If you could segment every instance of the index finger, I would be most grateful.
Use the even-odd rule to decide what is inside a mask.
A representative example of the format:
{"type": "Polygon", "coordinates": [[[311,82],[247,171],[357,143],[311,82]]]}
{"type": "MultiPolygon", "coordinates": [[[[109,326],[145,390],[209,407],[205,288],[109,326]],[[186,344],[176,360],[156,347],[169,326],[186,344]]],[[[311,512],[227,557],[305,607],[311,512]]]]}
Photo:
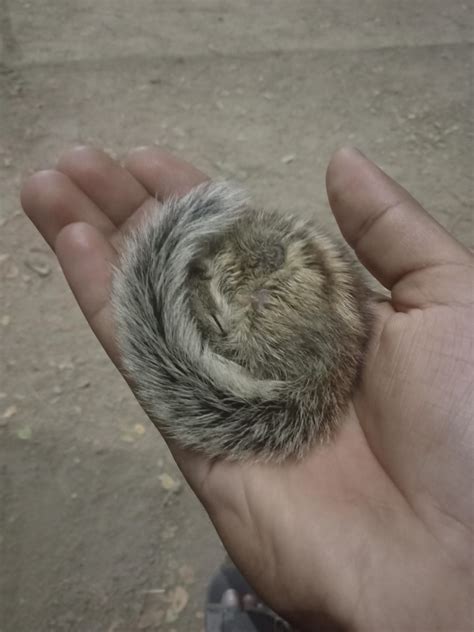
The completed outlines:
{"type": "Polygon", "coordinates": [[[176,157],[169,152],[156,146],[136,148],[129,153],[124,163],[125,167],[148,192],[151,196],[156,197],[159,201],[163,201],[171,195],[182,196],[195,186],[209,179],[205,174],[189,163],[176,157]]]}

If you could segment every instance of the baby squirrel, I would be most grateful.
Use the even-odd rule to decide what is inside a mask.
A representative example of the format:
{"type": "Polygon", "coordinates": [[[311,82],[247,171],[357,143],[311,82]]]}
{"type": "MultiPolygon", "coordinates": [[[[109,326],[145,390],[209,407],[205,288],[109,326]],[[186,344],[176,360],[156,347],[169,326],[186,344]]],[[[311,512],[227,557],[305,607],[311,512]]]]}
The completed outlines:
{"type": "Polygon", "coordinates": [[[346,409],[360,373],[371,330],[373,294],[360,267],[346,245],[322,233],[312,221],[272,211],[254,210],[240,190],[227,182],[201,184],[181,198],[172,197],[126,238],[123,254],[114,275],[112,297],[124,367],[146,412],[163,434],[185,447],[215,457],[280,461],[288,457],[302,457],[311,445],[330,437],[346,409]]]}

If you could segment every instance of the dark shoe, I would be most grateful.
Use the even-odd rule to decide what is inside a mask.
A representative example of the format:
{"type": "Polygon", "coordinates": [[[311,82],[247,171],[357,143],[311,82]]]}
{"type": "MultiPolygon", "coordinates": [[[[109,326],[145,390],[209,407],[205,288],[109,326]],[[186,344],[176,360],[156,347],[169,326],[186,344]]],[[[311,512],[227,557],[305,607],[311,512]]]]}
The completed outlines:
{"type": "Polygon", "coordinates": [[[234,566],[224,564],[213,576],[208,587],[205,612],[205,632],[292,632],[292,628],[270,609],[256,600],[258,604],[254,607],[243,609],[237,606],[230,606],[222,602],[225,592],[233,589],[241,598],[245,595],[251,595],[256,596],[254,591],[234,566]]]}

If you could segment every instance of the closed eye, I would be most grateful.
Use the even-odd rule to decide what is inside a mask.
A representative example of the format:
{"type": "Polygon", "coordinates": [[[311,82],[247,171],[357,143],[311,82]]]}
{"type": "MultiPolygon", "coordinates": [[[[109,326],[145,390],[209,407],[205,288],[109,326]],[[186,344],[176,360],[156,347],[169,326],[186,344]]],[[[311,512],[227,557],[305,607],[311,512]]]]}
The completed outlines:
{"type": "Polygon", "coordinates": [[[217,326],[223,336],[225,337],[227,334],[218,318],[213,314],[211,314],[211,317],[217,326]]]}

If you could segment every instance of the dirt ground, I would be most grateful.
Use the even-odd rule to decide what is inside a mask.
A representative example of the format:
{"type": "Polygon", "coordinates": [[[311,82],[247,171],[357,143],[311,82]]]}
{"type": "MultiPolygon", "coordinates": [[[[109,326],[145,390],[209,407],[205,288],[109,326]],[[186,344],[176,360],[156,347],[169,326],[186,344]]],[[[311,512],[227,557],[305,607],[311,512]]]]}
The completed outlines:
{"type": "Polygon", "coordinates": [[[241,0],[232,3],[219,0],[0,0],[0,355],[0,632],[133,632],[156,630],[183,632],[202,631],[203,597],[207,579],[224,554],[204,511],[186,487],[157,432],[145,418],[91,334],[70,293],[54,258],[20,210],[19,189],[22,178],[36,169],[52,166],[61,150],[78,143],[93,143],[119,155],[134,146],[156,142],[186,157],[214,176],[230,176],[244,183],[258,200],[284,208],[317,212],[323,222],[331,222],[324,189],[324,169],[333,150],[343,144],[356,144],[411,190],[463,242],[472,247],[472,10],[460,0],[359,0],[241,0]]]}

